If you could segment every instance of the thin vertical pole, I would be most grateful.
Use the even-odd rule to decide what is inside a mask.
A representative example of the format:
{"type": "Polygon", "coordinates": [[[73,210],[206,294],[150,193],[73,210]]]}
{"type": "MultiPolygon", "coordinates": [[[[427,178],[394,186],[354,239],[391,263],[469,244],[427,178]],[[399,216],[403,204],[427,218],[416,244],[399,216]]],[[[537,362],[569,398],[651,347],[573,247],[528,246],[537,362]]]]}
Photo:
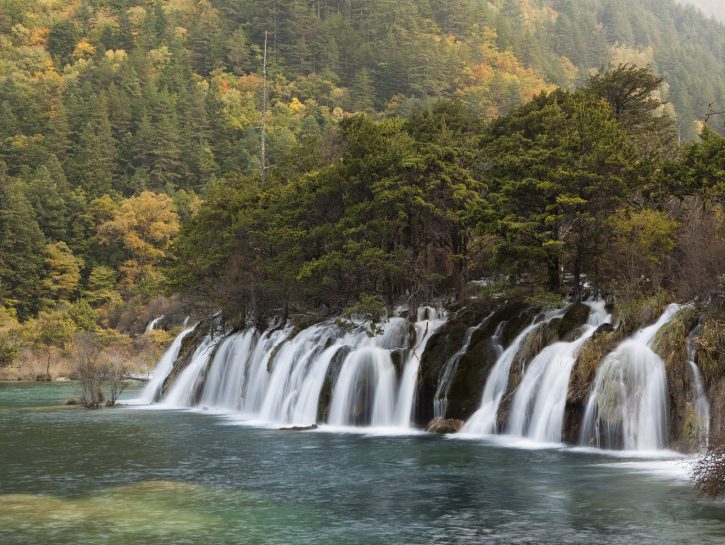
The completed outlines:
{"type": "Polygon", "coordinates": [[[266,179],[266,144],[265,140],[266,134],[266,112],[267,90],[266,85],[267,73],[266,69],[267,59],[267,40],[268,34],[265,30],[265,37],[263,59],[263,72],[262,70],[263,80],[262,107],[261,140],[260,148],[261,152],[260,165],[260,182],[262,187],[264,186],[266,179]]]}

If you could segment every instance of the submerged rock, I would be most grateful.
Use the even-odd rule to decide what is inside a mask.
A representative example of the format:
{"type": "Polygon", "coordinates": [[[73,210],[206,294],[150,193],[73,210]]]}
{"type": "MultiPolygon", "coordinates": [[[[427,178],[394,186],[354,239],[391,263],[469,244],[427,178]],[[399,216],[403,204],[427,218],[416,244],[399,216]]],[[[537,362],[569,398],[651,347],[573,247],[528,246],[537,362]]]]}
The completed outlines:
{"type": "Polygon", "coordinates": [[[461,419],[441,418],[435,418],[429,422],[426,428],[427,432],[443,434],[456,433],[462,428],[465,422],[461,419]]]}
{"type": "Polygon", "coordinates": [[[318,429],[319,426],[316,424],[311,424],[313,425],[305,426],[300,426],[284,427],[279,429],[279,431],[309,431],[318,429]]]}

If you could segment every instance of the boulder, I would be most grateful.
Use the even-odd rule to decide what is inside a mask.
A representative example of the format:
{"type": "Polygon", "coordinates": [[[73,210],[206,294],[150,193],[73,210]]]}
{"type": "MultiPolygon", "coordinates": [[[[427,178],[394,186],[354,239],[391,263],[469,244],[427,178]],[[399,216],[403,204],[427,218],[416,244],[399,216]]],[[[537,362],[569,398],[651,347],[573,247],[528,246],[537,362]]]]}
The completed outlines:
{"type": "Polygon", "coordinates": [[[459,419],[443,418],[435,418],[430,421],[426,427],[426,432],[445,434],[456,433],[462,428],[465,422],[459,419]]]}

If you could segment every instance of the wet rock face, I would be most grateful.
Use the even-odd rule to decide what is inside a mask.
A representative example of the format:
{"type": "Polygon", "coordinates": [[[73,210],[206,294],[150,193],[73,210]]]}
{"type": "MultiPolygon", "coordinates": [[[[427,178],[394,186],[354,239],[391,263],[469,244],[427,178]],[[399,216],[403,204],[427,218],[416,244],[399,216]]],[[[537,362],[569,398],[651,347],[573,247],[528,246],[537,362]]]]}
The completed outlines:
{"type": "Polygon", "coordinates": [[[578,303],[569,308],[565,314],[558,323],[557,330],[559,340],[570,342],[574,340],[578,337],[578,330],[588,319],[591,309],[586,304],[578,303]]]}
{"type": "Polygon", "coordinates": [[[522,302],[500,303],[493,301],[484,301],[460,310],[456,316],[450,320],[429,340],[422,358],[420,379],[415,414],[416,425],[425,426],[433,419],[434,398],[444,366],[453,355],[461,349],[467,329],[481,324],[487,316],[492,315],[472,336],[467,352],[460,359],[449,388],[446,418],[464,420],[471,416],[478,408],[486,379],[497,358],[497,354],[491,339],[500,323],[505,323],[502,339],[505,347],[538,315],[538,310],[522,302]]]}
{"type": "Polygon", "coordinates": [[[450,418],[466,420],[478,409],[486,380],[498,356],[491,339],[495,329],[486,328],[476,332],[472,338],[467,352],[460,360],[449,391],[446,417],[450,418]]]}
{"type": "Polygon", "coordinates": [[[445,363],[461,347],[467,326],[459,320],[451,320],[438,331],[431,336],[422,355],[419,376],[419,380],[414,417],[417,426],[425,426],[433,417],[434,398],[437,389],[438,381],[445,363]]]}
{"type": "Polygon", "coordinates": [[[462,428],[465,422],[459,419],[441,418],[435,418],[430,421],[426,427],[427,432],[443,434],[456,433],[462,428]]]}
{"type": "Polygon", "coordinates": [[[341,368],[350,351],[350,347],[342,347],[336,352],[331,361],[320,393],[318,404],[318,422],[326,422],[329,415],[332,398],[332,392],[333,386],[339,374],[341,368]]]}
{"type": "Polygon", "coordinates": [[[708,394],[710,402],[710,412],[711,416],[710,429],[710,433],[712,437],[722,436],[725,435],[725,376],[709,388],[708,394]]]}

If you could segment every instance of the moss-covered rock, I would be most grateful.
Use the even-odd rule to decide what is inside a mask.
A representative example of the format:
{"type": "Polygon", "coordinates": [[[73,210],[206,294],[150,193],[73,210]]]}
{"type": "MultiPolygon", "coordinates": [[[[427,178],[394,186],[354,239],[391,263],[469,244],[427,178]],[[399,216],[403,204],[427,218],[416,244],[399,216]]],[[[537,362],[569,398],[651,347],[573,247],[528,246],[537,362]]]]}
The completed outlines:
{"type": "Polygon", "coordinates": [[[687,307],[678,312],[665,326],[660,329],[652,343],[652,349],[661,357],[665,364],[667,382],[668,404],[667,433],[668,445],[675,450],[691,452],[699,449],[697,438],[691,431],[695,421],[693,396],[694,388],[694,377],[688,361],[687,339],[691,331],[697,326],[699,313],[694,307],[687,307]]]}
{"type": "Polygon", "coordinates": [[[569,443],[575,443],[579,442],[581,423],[583,419],[589,394],[596,375],[596,369],[604,357],[616,348],[622,340],[622,332],[614,329],[610,324],[602,324],[594,333],[581,349],[571,374],[568,391],[563,426],[562,441],[569,443]]]}
{"type": "Polygon", "coordinates": [[[577,331],[587,320],[591,311],[590,307],[582,303],[578,303],[571,306],[556,325],[558,340],[571,341],[578,337],[577,331]]]}
{"type": "MultiPolygon", "coordinates": [[[[450,319],[435,333],[429,339],[421,359],[414,417],[416,424],[420,426],[426,426],[434,416],[433,411],[435,393],[445,364],[462,346],[465,334],[469,327],[479,324],[488,316],[492,314],[499,302],[492,300],[470,301],[467,306],[459,306],[454,316],[450,319]]],[[[470,345],[471,349],[477,340],[473,338],[470,345]]],[[[490,328],[486,328],[489,337],[492,333],[490,328]]],[[[448,400],[453,399],[453,395],[449,393],[448,400]]],[[[477,395],[480,396],[480,388],[477,395]]]]}
{"type": "Polygon", "coordinates": [[[474,308],[464,308],[432,337],[429,341],[422,359],[420,384],[416,409],[416,422],[420,425],[426,425],[433,417],[433,402],[443,368],[452,356],[461,349],[466,332],[471,327],[481,325],[472,335],[467,352],[459,359],[456,371],[452,377],[447,398],[446,418],[465,420],[478,408],[487,377],[499,354],[491,339],[501,324],[505,324],[501,333],[502,344],[506,346],[535,318],[539,311],[526,303],[519,301],[503,303],[496,300],[479,301],[474,308]]]}

